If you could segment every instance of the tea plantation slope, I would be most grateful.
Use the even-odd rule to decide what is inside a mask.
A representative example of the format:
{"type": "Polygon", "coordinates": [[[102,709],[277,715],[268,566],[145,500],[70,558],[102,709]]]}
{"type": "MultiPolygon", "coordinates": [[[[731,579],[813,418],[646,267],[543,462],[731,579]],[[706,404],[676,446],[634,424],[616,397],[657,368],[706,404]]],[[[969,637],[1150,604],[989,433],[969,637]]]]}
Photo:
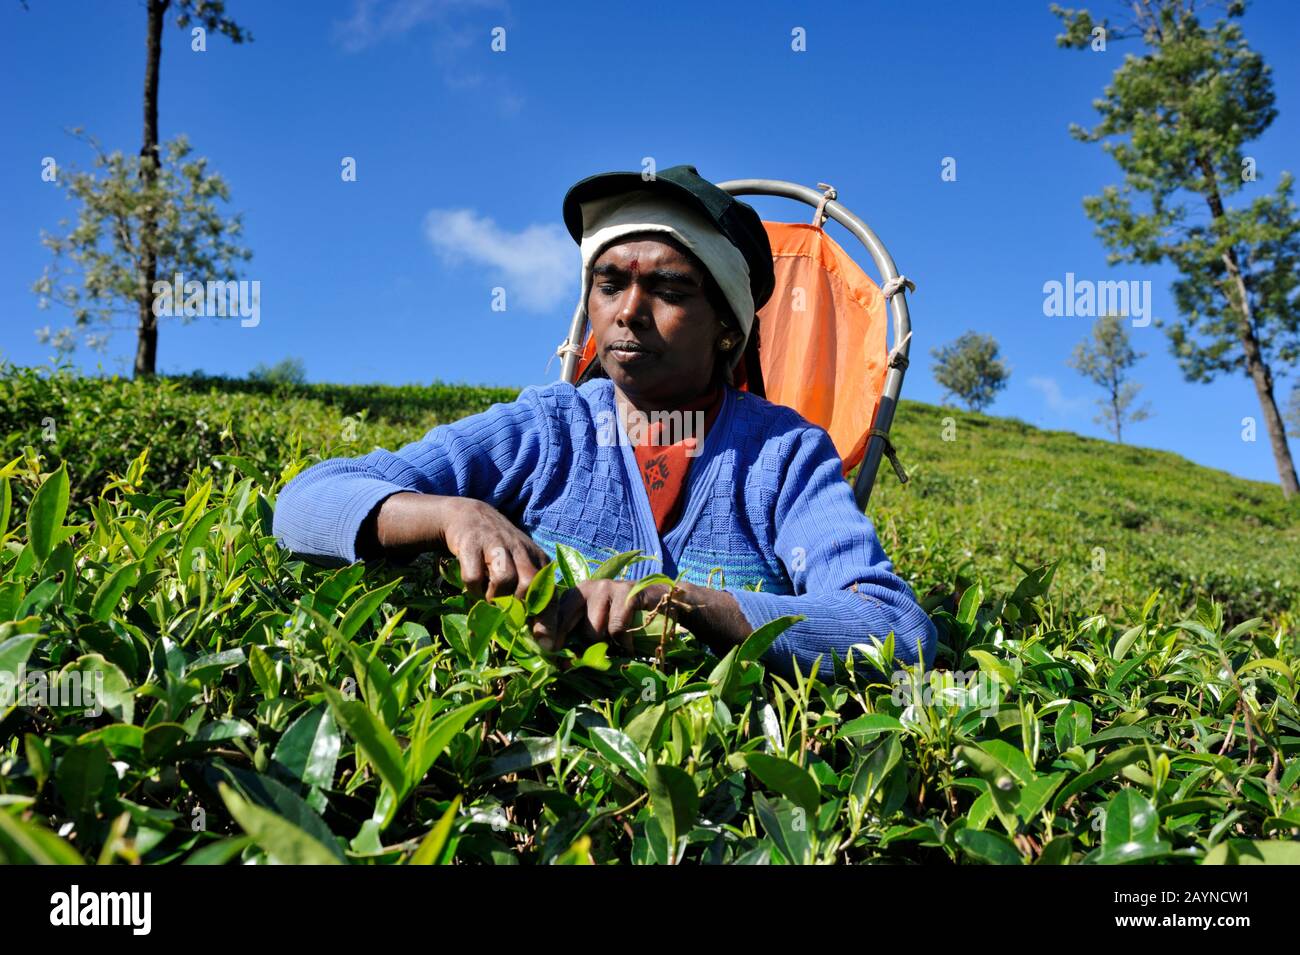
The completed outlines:
{"type": "Polygon", "coordinates": [[[78,476],[72,490],[74,506],[92,501],[111,473],[120,473],[146,447],[150,447],[150,481],[162,488],[183,488],[189,472],[221,455],[237,456],[272,476],[301,455],[362,454],[376,446],[397,447],[424,434],[430,427],[486,409],[492,402],[513,400],[517,390],[437,383],[426,386],[283,384],[200,376],[138,380],[82,377],[65,369],[57,372],[0,364],[0,457],[8,461],[31,445],[50,462],[69,461],[78,476]]]}
{"type": "Polygon", "coordinates": [[[1216,598],[1233,623],[1259,615],[1295,624],[1300,612],[1300,501],[1285,502],[1278,486],[1246,480],[1192,463],[1173,453],[1120,445],[1067,432],[1041,430],[1021,422],[906,401],[900,407],[892,433],[912,479],[901,486],[884,463],[869,510],[890,556],[921,588],[948,584],[969,574],[1008,588],[1022,575],[1017,563],[1031,566],[1062,559],[1055,583],[1069,604],[1111,612],[1140,601],[1156,587],[1177,606],[1191,607],[1197,595],[1216,598]]]}
{"type": "MultiPolygon", "coordinates": [[[[1273,515],[1284,546],[1294,548],[1294,523],[1267,502],[1214,504],[1229,529],[1202,533],[1209,562],[1167,566],[1187,581],[1184,593],[1143,589],[1161,542],[1137,521],[1083,533],[1064,473],[1043,463],[1070,460],[1098,495],[1111,479],[1073,439],[984,418],[982,445],[977,419],[953,415],[972,440],[958,453],[933,430],[942,409],[905,406],[898,434],[917,479],[901,489],[886,474],[872,510],[893,557],[931,607],[944,643],[939,673],[897,669],[890,638],[847,661],[832,684],[770,676],[759,661],[784,622],[762,629],[719,662],[686,633],[647,634],[631,659],[598,644],[545,654],[530,639],[525,619],[585,575],[618,573],[564,553],[562,585],[544,573],[525,600],[475,601],[457,588],[452,563],[316,568],[283,553],[270,535],[275,492],[316,457],[405,442],[409,428],[367,417],[349,434],[340,404],[322,397],[189,388],[182,383],[62,382],[57,397],[38,376],[17,379],[27,411],[12,417],[19,449],[0,477],[0,862],[315,863],[901,862],[1010,864],[1300,862],[1300,713],[1297,709],[1295,608],[1261,587],[1258,613],[1235,625],[1224,607],[1249,611],[1251,578],[1279,560],[1230,566],[1218,602],[1195,581],[1235,532],[1273,515]],[[151,400],[219,424],[195,438],[193,428],[138,435],[115,412],[129,406],[148,418],[151,400]],[[109,479],[86,487],[71,448],[97,453],[109,479]],[[28,421],[36,412],[57,424],[52,441],[28,421]],[[1038,501],[1032,482],[1062,489],[1038,501]]],[[[1125,475],[1122,498],[1168,526],[1193,518],[1155,483],[1125,475]]],[[[1174,460],[1152,463],[1192,477],[1204,471],[1174,460]]],[[[1105,507],[1085,512],[1101,528],[1105,507]]]]}
{"type": "MultiPolygon", "coordinates": [[[[869,510],[897,567],[922,595],[964,586],[973,574],[1007,588],[1020,578],[1019,564],[1035,566],[1061,558],[1056,591],[1076,605],[1114,612],[1158,588],[1178,606],[1192,607],[1196,593],[1216,598],[1234,623],[1259,614],[1293,622],[1300,604],[1300,500],[1286,504],[1277,486],[1240,479],[1163,452],[1034,428],[1021,422],[904,401],[897,414],[893,435],[912,480],[901,487],[885,463],[869,510]]],[[[513,398],[516,390],[436,383],[428,386],[284,384],[200,376],[139,381],[91,378],[0,365],[0,458],[10,460],[28,446],[39,450],[48,466],[66,458],[75,468],[73,507],[90,502],[109,477],[150,446],[150,479],[160,487],[180,488],[191,470],[226,455],[241,458],[270,479],[300,455],[309,462],[333,454],[359,455],[376,446],[397,448],[434,426],[513,398]]],[[[15,485],[18,505],[25,506],[24,489],[15,485]]]]}

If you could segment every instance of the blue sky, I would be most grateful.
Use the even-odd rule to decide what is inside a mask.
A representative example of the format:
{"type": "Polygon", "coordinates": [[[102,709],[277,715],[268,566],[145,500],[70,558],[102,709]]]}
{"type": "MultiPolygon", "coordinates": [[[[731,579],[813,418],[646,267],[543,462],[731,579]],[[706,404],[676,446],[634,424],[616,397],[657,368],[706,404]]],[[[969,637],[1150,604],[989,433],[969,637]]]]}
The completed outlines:
{"type": "MultiPolygon", "coordinates": [[[[1065,363],[1092,320],[1043,315],[1043,283],[1064,278],[1151,280],[1156,318],[1174,317],[1168,268],[1109,267],[1080,202],[1120,176],[1100,147],[1072,140],[1067,126],[1095,122],[1092,104],[1131,45],[1115,42],[1103,53],[1060,50],[1046,0],[918,2],[509,3],[492,0],[335,0],[299,4],[228,0],[229,11],[255,38],[240,47],[214,35],[201,54],[169,19],[162,61],[160,125],[164,140],[183,131],[228,181],[254,255],[242,276],[261,282],[261,324],[208,320],[163,325],[158,369],[242,375],[259,363],[299,356],[312,381],[422,383],[435,379],[523,386],[558,377],[559,361],[546,368],[578,296],[578,252],[561,226],[560,203],[567,186],[593,172],[690,162],[712,180],[755,176],[835,184],[844,203],[871,223],[918,289],[910,299],[915,329],[905,397],[938,402],[928,351],[972,328],[996,336],[1013,375],[990,412],[1100,437],[1093,402],[1100,392],[1065,363]],[[495,286],[508,288],[507,311],[490,308],[495,286]],[[354,156],[358,180],[343,182],[340,163],[354,156]],[[807,51],[791,51],[793,28],[806,29],[807,51]],[[505,28],[506,51],[491,51],[493,27],[505,28]],[[940,178],[944,157],[956,159],[957,181],[940,178]]],[[[40,312],[30,288],[49,258],[38,237],[72,209],[39,172],[43,156],[86,168],[90,154],[64,130],[80,124],[110,148],[140,148],[145,14],[135,0],[3,0],[0,4],[0,59],[8,73],[0,119],[7,134],[0,161],[0,355],[26,365],[49,359],[33,329],[67,322],[57,307],[40,312]]],[[[1256,443],[1241,441],[1241,418],[1260,415],[1253,387],[1243,376],[1200,386],[1183,381],[1160,329],[1132,328],[1134,346],[1148,354],[1137,371],[1155,416],[1129,428],[1126,438],[1247,477],[1277,481],[1262,423],[1256,443]]],[[[1282,169],[1300,167],[1300,3],[1262,0],[1243,19],[1246,35],[1273,68],[1280,118],[1253,148],[1260,179],[1242,197],[1273,189],[1282,169]]],[[[127,329],[116,332],[105,355],[80,348],[74,357],[86,370],[128,371],[135,338],[127,329]]],[[[756,200],[764,217],[806,220],[808,209],[778,200],[756,200]]],[[[1296,378],[1281,378],[1279,400],[1296,378]]]]}

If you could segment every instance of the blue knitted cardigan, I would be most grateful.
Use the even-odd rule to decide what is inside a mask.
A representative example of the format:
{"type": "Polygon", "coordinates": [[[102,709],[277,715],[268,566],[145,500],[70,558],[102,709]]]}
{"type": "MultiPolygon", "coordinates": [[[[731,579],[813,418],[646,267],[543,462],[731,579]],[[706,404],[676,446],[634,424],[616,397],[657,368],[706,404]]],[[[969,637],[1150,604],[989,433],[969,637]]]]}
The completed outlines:
{"type": "Polygon", "coordinates": [[[274,509],[274,533],[283,547],[306,557],[355,562],[358,530],[373,508],[399,490],[472,497],[492,504],[525,530],[553,558],[560,542],[596,561],[635,549],[656,559],[633,563],[627,574],[636,579],[657,572],[730,591],[753,629],[784,615],[803,615],[768,649],[766,663],[789,675],[793,658],[806,674],[820,655],[820,675],[832,675],[831,650],[844,657],[850,647],[895,633],[895,656],[902,662],[933,661],[937,640],[935,627],[882,549],[872,522],[857,507],[830,435],[789,409],[727,386],[718,416],[689,468],[681,517],[661,538],[657,530],[632,448],[616,414],[612,381],[601,377],[578,388],[563,382],[523,389],[517,400],[433,429],[421,439],[392,452],[379,449],[359,458],[330,458],[302,471],[283,488],[274,509]]]}

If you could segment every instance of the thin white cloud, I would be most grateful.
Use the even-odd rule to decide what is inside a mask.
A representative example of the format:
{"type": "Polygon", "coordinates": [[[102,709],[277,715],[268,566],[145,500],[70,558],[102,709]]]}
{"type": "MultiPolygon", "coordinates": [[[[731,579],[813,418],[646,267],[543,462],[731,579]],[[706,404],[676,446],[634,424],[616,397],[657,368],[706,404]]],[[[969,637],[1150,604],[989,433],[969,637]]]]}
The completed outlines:
{"type": "Polygon", "coordinates": [[[484,268],[495,283],[506,289],[507,308],[517,305],[529,311],[546,312],[567,304],[577,295],[579,264],[576,247],[565,230],[559,224],[531,225],[517,232],[503,229],[492,219],[469,209],[433,210],[427,213],[424,223],[425,236],[441,260],[451,266],[474,265],[484,268]]]}
{"type": "Polygon", "coordinates": [[[335,24],[336,34],[341,44],[350,52],[362,50],[385,40],[402,35],[427,23],[444,24],[449,16],[463,12],[481,9],[505,9],[504,0],[354,0],[352,15],[346,20],[335,24]]]}
{"type": "MultiPolygon", "coordinates": [[[[348,53],[357,53],[427,26],[432,33],[432,63],[444,86],[492,104],[503,117],[515,117],[521,112],[526,101],[506,71],[498,69],[498,60],[488,72],[481,69],[482,57],[474,56],[487,50],[492,41],[492,29],[505,26],[512,20],[508,0],[354,0],[351,17],[334,23],[336,40],[348,53]]],[[[492,57],[509,55],[503,52],[492,57]]]]}
{"type": "Polygon", "coordinates": [[[1028,380],[1029,385],[1041,394],[1048,408],[1055,413],[1066,416],[1070,416],[1086,409],[1089,403],[1088,399],[1083,397],[1073,398],[1067,398],[1063,393],[1056,379],[1038,376],[1028,380]]]}

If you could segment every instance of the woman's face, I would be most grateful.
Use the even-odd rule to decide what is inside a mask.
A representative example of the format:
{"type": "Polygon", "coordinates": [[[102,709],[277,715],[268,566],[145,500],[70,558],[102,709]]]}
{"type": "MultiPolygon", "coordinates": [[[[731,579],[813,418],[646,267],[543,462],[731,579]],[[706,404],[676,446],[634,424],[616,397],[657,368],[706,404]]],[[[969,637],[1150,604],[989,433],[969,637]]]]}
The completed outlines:
{"type": "Polygon", "coordinates": [[[653,238],[634,238],[611,245],[594,261],[587,310],[601,364],[616,387],[636,405],[669,409],[699,396],[710,387],[719,353],[719,341],[727,332],[703,291],[704,273],[675,243],[653,238]]]}

